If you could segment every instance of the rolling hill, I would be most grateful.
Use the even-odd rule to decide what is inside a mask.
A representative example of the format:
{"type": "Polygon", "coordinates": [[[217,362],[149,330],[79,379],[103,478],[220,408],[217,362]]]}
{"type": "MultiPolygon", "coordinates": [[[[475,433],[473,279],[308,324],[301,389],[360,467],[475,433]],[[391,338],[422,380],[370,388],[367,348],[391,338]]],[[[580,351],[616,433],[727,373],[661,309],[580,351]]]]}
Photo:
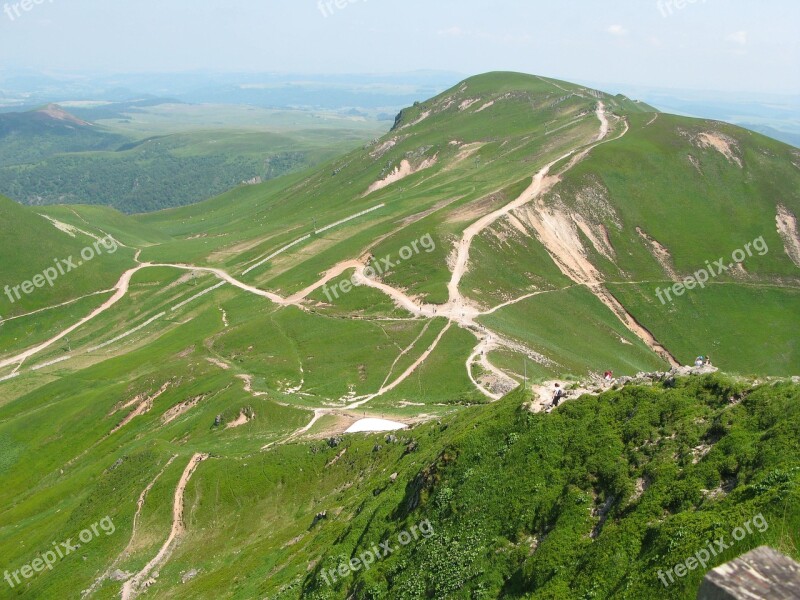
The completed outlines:
{"type": "Polygon", "coordinates": [[[88,117],[100,117],[101,122],[88,122],[54,104],[29,112],[0,114],[0,193],[28,205],[83,204],[110,206],[127,213],[150,211],[188,204],[212,197],[239,185],[257,183],[311,167],[363,143],[386,130],[382,125],[362,119],[358,121],[341,118],[329,124],[324,117],[304,112],[300,116],[262,111],[258,116],[268,124],[246,125],[235,120],[256,111],[247,107],[200,107],[183,104],[164,104],[166,100],[154,100],[113,104],[74,110],[88,117]],[[206,129],[199,129],[193,121],[205,117],[206,129]],[[233,121],[237,126],[222,127],[217,122],[233,121]],[[164,122],[168,117],[174,122],[170,128],[164,122]]]}
{"type": "Polygon", "coordinates": [[[126,138],[95,127],[90,123],[76,117],[53,103],[42,108],[26,112],[15,112],[0,114],[0,167],[17,164],[23,164],[38,161],[58,153],[106,150],[112,149],[125,142],[126,138]]]}
{"type": "Polygon", "coordinates": [[[703,544],[760,515],[767,524],[709,563],[708,569],[765,542],[797,558],[799,451],[797,440],[800,301],[800,153],[788,146],[730,124],[665,115],[640,102],[556,80],[511,72],[480,75],[402,111],[386,136],[315,167],[184,207],[133,216],[99,206],[23,207],[3,199],[2,275],[13,281],[31,278],[58,256],[79,253],[84,241],[111,234],[120,248],[107,263],[97,259],[13,304],[15,318],[0,323],[0,553],[12,573],[93,524],[114,522],[53,568],[2,590],[11,597],[160,598],[694,598],[702,571],[665,587],[658,577],[703,544]],[[365,419],[392,420],[393,433],[345,433],[365,419]],[[395,543],[367,569],[343,566],[383,543],[395,543]],[[569,389],[568,402],[549,413],[544,410],[556,380],[569,389]],[[724,374],[676,368],[708,353],[724,374]],[[608,369],[633,379],[607,384],[599,374],[608,369]]]}

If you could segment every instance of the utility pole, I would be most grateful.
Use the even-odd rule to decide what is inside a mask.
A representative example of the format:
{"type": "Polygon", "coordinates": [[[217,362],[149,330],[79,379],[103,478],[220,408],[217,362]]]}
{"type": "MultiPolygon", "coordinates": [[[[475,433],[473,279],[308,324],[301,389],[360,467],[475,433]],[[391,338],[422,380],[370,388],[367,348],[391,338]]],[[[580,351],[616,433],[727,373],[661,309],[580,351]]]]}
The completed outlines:
{"type": "Polygon", "coordinates": [[[527,389],[527,359],[525,356],[524,361],[524,391],[528,390],[527,389]]]}

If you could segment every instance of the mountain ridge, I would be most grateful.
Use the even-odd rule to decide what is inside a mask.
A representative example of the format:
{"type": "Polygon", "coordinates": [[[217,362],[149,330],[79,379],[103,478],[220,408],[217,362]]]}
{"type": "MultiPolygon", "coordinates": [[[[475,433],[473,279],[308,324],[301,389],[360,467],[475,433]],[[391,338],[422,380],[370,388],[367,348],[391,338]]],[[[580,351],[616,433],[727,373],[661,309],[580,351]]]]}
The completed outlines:
{"type": "MultiPolygon", "coordinates": [[[[40,323],[28,315],[0,326],[0,443],[16,449],[0,462],[0,513],[21,528],[0,528],[0,548],[37,547],[108,515],[125,534],[100,540],[75,571],[41,575],[28,585],[38,595],[90,589],[100,598],[146,592],[154,597],[397,598],[450,597],[645,597],[661,591],[657,569],[676,562],[698,543],[760,511],[771,526],[741,546],[767,542],[796,555],[796,516],[780,503],[797,495],[797,382],[763,378],[797,374],[798,272],[777,224],[789,232],[800,205],[797,157],[791,148],[736,127],[656,113],[633,101],[534,76],[494,73],[471,79],[406,111],[388,135],[307,172],[240,189],[192,206],[130,217],[98,206],[41,207],[56,239],[71,225],[92,234],[111,232],[127,254],[111,298],[65,309],[51,305],[40,323]],[[425,522],[436,531],[369,570],[334,580],[322,576],[373,545],[425,522]],[[655,290],[676,286],[709,262],[761,238],[767,247],[706,284],[661,305],[655,290]],[[690,363],[710,353],[721,370],[759,378],[712,373],[620,387],[600,376],[609,369],[622,378],[667,369],[669,362],[690,363]],[[393,434],[344,434],[363,418],[409,426],[393,434]],[[547,413],[556,381],[568,392],[564,404],[547,413]]],[[[695,593],[699,571],[667,592],[682,599],[695,593]]],[[[50,260],[33,247],[30,258],[50,260]]]]}

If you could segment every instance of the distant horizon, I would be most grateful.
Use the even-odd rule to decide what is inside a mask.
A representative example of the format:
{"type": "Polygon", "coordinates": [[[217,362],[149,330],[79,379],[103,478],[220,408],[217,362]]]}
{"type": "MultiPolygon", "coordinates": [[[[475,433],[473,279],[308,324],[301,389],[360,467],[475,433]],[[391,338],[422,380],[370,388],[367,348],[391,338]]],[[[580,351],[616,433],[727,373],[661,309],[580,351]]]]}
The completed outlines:
{"type": "Polygon", "coordinates": [[[16,69],[0,66],[0,85],[3,73],[20,74],[28,74],[33,73],[44,77],[72,79],[78,77],[90,80],[94,78],[135,77],[155,77],[188,75],[202,75],[222,77],[249,76],[298,77],[323,78],[371,77],[380,78],[400,78],[421,75],[453,76],[455,85],[467,79],[491,73],[515,73],[524,75],[537,76],[585,86],[601,91],[610,91],[606,88],[640,88],[654,91],[675,92],[690,92],[700,94],[737,94],[755,96],[787,98],[797,96],[800,100],[800,90],[780,92],[758,90],[741,88],[729,90],[717,89],[709,87],[689,87],[643,84],[627,81],[601,81],[510,69],[500,69],[470,73],[433,69],[417,69],[402,71],[362,71],[342,72],[255,70],[221,70],[206,68],[183,70],[149,70],[135,71],[93,70],[74,70],[23,68],[16,69]]]}
{"type": "Polygon", "coordinates": [[[500,0],[489,8],[481,0],[404,1],[402,5],[386,0],[310,0],[288,4],[273,0],[256,3],[248,0],[173,0],[167,4],[148,0],[125,0],[99,5],[91,0],[51,0],[37,3],[0,2],[0,64],[9,68],[56,72],[135,73],[328,73],[332,75],[416,72],[484,73],[498,70],[536,74],[571,81],[622,80],[626,85],[729,92],[800,94],[800,44],[795,28],[800,19],[800,3],[783,0],[764,0],[757,4],[743,0],[662,0],[601,3],[578,0],[532,3],[521,0],[500,0]]]}

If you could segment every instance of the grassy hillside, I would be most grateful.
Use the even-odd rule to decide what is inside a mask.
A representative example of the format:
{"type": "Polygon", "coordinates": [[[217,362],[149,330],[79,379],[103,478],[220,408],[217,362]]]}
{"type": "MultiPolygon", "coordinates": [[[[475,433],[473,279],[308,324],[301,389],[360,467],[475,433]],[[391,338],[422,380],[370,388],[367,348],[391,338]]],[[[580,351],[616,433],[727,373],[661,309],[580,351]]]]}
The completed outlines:
{"type": "Polygon", "coordinates": [[[75,109],[87,119],[101,119],[100,123],[82,119],[54,104],[32,112],[0,114],[0,193],[29,205],[84,204],[111,206],[129,213],[150,211],[194,203],[220,194],[245,182],[268,180],[324,162],[383,133],[387,126],[369,119],[306,111],[268,111],[251,107],[199,106],[155,100],[108,105],[92,109],[75,109]]]}
{"type": "Polygon", "coordinates": [[[31,209],[0,198],[0,269],[9,282],[25,279],[107,233],[126,245],[11,306],[19,317],[0,325],[0,557],[11,572],[106,516],[116,525],[48,570],[0,592],[0,597],[63,598],[118,598],[124,585],[141,598],[693,598],[705,570],[765,542],[798,558],[798,383],[764,378],[799,373],[800,243],[796,228],[800,158],[788,147],[732,126],[665,115],[635,101],[559,81],[509,72],[477,76],[402,112],[388,135],[320,165],[188,206],[134,216],[103,206],[68,205],[31,209]],[[669,362],[688,362],[705,353],[731,375],[663,379],[651,387],[602,385],[598,374],[610,368],[619,376],[668,369],[669,362]],[[665,589],[658,574],[757,516],[767,524],[665,589]],[[655,293],[760,238],[743,263],[662,305],[655,293]],[[331,569],[415,527],[413,537],[368,569],[331,578],[331,569]],[[345,434],[364,418],[390,419],[409,428],[390,434],[345,434]],[[573,395],[551,414],[542,410],[556,380],[573,395]]]}
{"type": "MultiPolygon", "coordinates": [[[[190,439],[152,488],[139,526],[153,535],[138,540],[131,555],[118,564],[122,570],[140,567],[154,553],[170,520],[163,508],[192,449],[211,451],[187,490],[190,532],[148,595],[157,598],[348,598],[432,598],[695,597],[702,573],[698,570],[665,589],[657,575],[724,535],[733,546],[708,562],[709,568],[765,542],[797,558],[797,496],[799,449],[797,442],[799,387],[784,384],[755,387],[721,378],[682,380],[653,388],[632,388],[573,401],[549,416],[529,413],[519,392],[492,406],[474,408],[415,429],[391,441],[384,435],[350,436],[334,447],[313,440],[259,453],[251,444],[275,428],[298,422],[291,412],[274,412],[245,438],[209,428],[208,417],[223,406],[247,402],[261,415],[262,403],[225,391],[220,377],[201,367],[182,391],[210,395],[204,414],[164,428],[155,414],[115,441],[105,441],[59,474],[66,443],[75,456],[113,421],[104,416],[114,404],[100,389],[83,391],[78,399],[61,384],[48,386],[50,405],[19,410],[19,402],[1,409],[6,442],[17,440],[15,454],[5,454],[5,479],[17,474],[6,494],[4,521],[24,524],[0,538],[5,554],[24,538],[29,551],[11,553],[20,565],[48,546],[50,538],[63,539],[104,516],[112,517],[117,533],[94,540],[84,556],[34,579],[20,597],[53,597],[78,593],[128,544],[133,497],[163,469],[172,454],[169,439],[190,439]],[[371,567],[327,585],[323,573],[388,540],[395,551],[371,567]],[[767,524],[733,545],[731,531],[760,515],[767,524]],[[38,456],[25,472],[53,473],[37,486],[13,466],[24,456],[38,456]],[[70,425],[91,409],[100,431],[92,432],[70,425]],[[400,534],[424,523],[428,534],[402,547],[400,534]],[[314,515],[324,510],[329,516],[313,526],[314,515]],[[23,501],[15,490],[29,489],[23,501]],[[46,415],[59,413],[58,425],[46,415]]],[[[95,597],[113,598],[119,585],[107,581],[95,597]]],[[[172,377],[179,370],[174,366],[155,381],[172,377]]],[[[142,388],[143,381],[128,387],[129,394],[142,388]]]]}
{"type": "Polygon", "coordinates": [[[53,223],[38,214],[31,208],[24,207],[0,195],[0,263],[2,267],[0,283],[0,315],[8,317],[67,301],[89,293],[111,288],[125,269],[133,264],[133,253],[129,248],[118,247],[114,251],[114,245],[100,246],[102,252],[98,255],[94,250],[95,237],[78,232],[67,233],[56,228],[53,223]],[[13,303],[3,289],[7,285],[12,288],[18,286],[51,268],[57,268],[54,286],[45,285],[28,294],[12,292],[13,303]],[[82,265],[81,251],[88,247],[96,257],[82,265]],[[71,258],[74,268],[64,266],[63,262],[71,258]],[[64,274],[57,270],[60,262],[64,274]]]}
{"type": "Polygon", "coordinates": [[[59,153],[110,150],[127,141],[126,136],[95,127],[89,123],[76,118],[56,105],[51,105],[41,109],[22,113],[15,112],[0,114],[0,167],[36,162],[59,153]]]}

